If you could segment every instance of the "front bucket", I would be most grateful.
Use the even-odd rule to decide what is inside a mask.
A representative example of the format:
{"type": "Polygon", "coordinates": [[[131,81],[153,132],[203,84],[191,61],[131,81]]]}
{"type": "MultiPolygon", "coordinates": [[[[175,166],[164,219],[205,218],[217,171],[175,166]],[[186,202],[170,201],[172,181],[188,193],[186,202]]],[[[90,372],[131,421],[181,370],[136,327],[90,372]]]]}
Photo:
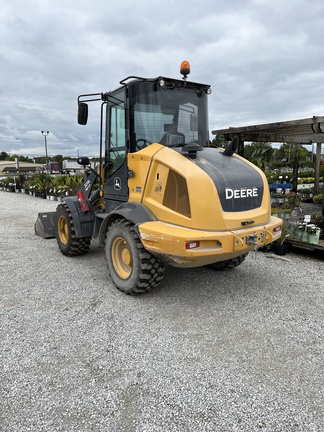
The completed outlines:
{"type": "Polygon", "coordinates": [[[46,213],[39,213],[35,225],[35,233],[45,239],[48,238],[55,238],[56,212],[48,212],[46,213]]]}

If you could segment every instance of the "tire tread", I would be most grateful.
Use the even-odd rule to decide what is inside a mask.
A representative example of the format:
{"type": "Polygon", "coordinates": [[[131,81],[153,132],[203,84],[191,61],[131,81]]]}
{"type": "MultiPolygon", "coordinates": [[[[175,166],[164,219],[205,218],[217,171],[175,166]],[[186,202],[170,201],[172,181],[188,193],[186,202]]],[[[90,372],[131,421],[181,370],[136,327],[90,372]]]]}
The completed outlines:
{"type": "Polygon", "coordinates": [[[71,212],[68,206],[64,203],[59,204],[57,208],[57,213],[64,213],[64,212],[70,227],[70,236],[68,240],[67,245],[63,245],[60,241],[58,232],[56,234],[57,242],[60,250],[64,255],[69,256],[76,256],[85,254],[89,250],[91,241],[91,237],[83,238],[78,238],[76,235],[75,226],[71,212]]]}
{"type": "Polygon", "coordinates": [[[106,245],[107,243],[111,228],[117,229],[121,234],[126,228],[131,235],[135,243],[138,252],[139,264],[139,276],[137,281],[130,282],[130,286],[126,288],[121,287],[118,283],[118,278],[116,278],[112,271],[109,270],[110,275],[117,288],[127,294],[133,295],[148,292],[159,285],[163,278],[165,269],[164,264],[160,260],[145,249],[135,229],[134,225],[130,221],[123,219],[116,219],[111,225],[106,234],[106,245]]]}

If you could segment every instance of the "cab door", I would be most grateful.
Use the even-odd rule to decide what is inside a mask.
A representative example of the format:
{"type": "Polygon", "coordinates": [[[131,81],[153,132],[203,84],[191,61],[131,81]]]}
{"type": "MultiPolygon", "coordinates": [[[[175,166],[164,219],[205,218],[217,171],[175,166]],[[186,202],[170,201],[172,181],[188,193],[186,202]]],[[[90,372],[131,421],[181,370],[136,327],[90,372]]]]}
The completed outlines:
{"type": "Polygon", "coordinates": [[[128,201],[127,163],[127,134],[125,116],[125,89],[122,89],[109,96],[107,107],[107,122],[106,135],[105,162],[106,166],[104,194],[106,209],[111,210],[123,202],[128,201]]]}

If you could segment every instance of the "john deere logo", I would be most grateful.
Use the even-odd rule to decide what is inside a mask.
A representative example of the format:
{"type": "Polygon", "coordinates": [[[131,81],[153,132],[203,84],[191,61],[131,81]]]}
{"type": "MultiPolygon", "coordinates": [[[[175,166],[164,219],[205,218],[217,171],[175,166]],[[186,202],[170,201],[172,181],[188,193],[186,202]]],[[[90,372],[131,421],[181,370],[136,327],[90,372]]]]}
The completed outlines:
{"type": "Polygon", "coordinates": [[[119,177],[115,177],[114,180],[114,189],[117,190],[121,190],[121,179],[119,177]]]}
{"type": "Polygon", "coordinates": [[[226,188],[225,191],[225,196],[227,200],[232,198],[236,199],[241,198],[258,197],[258,190],[255,186],[254,188],[248,188],[236,189],[226,188]]]}

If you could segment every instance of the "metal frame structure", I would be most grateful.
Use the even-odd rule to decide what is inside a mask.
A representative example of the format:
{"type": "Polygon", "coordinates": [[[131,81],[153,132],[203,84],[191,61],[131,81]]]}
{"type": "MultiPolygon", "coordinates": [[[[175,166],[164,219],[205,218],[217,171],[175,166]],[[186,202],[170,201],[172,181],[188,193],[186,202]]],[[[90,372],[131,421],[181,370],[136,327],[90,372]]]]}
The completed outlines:
{"type": "MultiPolygon", "coordinates": [[[[211,131],[213,135],[224,135],[226,140],[230,140],[237,136],[239,137],[238,155],[244,156],[244,142],[269,142],[290,143],[294,144],[295,149],[294,156],[293,181],[293,190],[297,192],[299,157],[299,146],[307,144],[317,144],[316,151],[315,178],[314,190],[315,194],[319,193],[319,175],[320,169],[321,147],[324,142],[324,116],[314,116],[310,118],[297,120],[238,127],[230,127],[226,129],[219,129],[211,131]]],[[[323,215],[324,213],[324,203],[323,205],[323,215]]]]}

